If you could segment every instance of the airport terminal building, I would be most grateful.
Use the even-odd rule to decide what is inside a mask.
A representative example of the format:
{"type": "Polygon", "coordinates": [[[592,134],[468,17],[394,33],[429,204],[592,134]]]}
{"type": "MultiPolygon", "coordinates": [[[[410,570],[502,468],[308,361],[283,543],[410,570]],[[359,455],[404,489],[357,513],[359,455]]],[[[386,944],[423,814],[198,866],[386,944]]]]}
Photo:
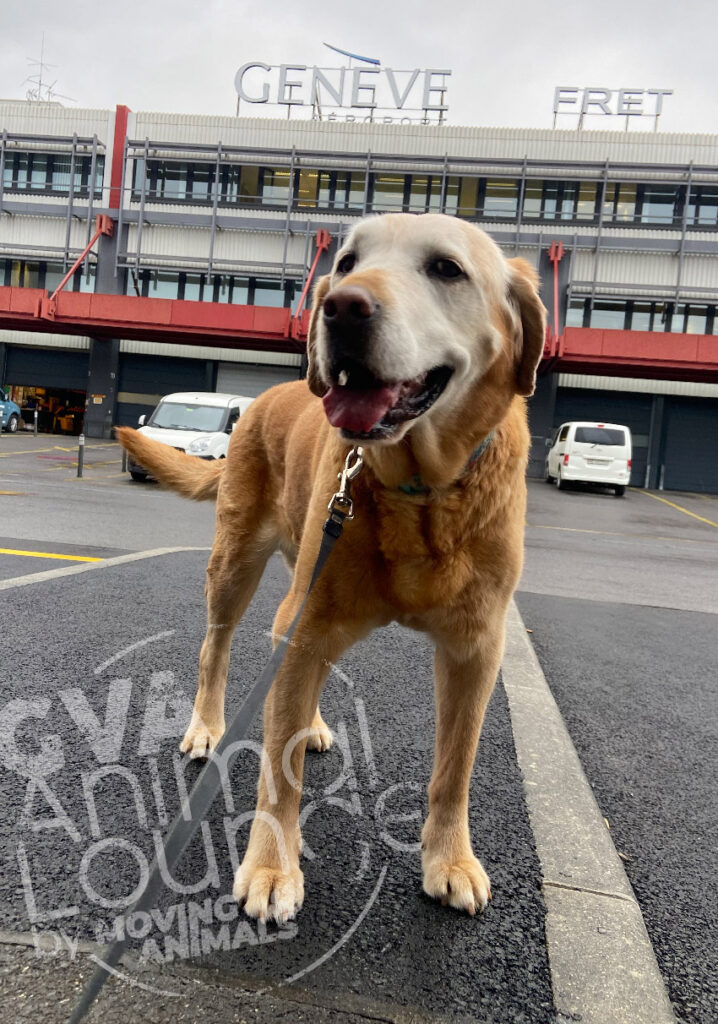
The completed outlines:
{"type": "Polygon", "coordinates": [[[0,383],[24,409],[43,404],[43,428],[107,438],[114,424],[133,424],[167,392],[195,389],[251,394],[303,374],[309,284],[327,265],[359,216],[389,212],[443,212],[475,222],[488,231],[508,256],[520,255],[537,266],[550,322],[536,395],[530,401],[533,475],[542,475],[546,438],[567,418],[627,423],[634,435],[633,485],[718,493],[718,136],[612,131],[492,128],[165,114],[66,108],[57,103],[0,101],[0,383]],[[82,265],[60,284],[91,242],[82,265]]]}

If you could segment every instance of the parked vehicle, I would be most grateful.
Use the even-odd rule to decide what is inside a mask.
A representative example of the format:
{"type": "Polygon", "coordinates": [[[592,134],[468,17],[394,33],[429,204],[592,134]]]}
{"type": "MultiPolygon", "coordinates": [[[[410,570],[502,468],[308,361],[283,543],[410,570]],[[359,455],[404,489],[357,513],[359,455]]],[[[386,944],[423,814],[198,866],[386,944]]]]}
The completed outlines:
{"type": "Polygon", "coordinates": [[[2,391],[0,391],[0,422],[2,429],[9,433],[15,433],[18,429],[21,417],[21,409],[15,402],[5,397],[2,391]]]}
{"type": "MultiPolygon", "coordinates": [[[[152,439],[203,459],[220,459],[226,456],[231,434],[239,419],[253,401],[251,397],[205,392],[174,393],[162,398],[151,415],[139,417],[139,432],[152,439]]],[[[145,469],[131,460],[127,463],[132,478],[137,481],[146,480],[149,475],[145,469]]]]}
{"type": "Polygon", "coordinates": [[[545,479],[561,489],[569,482],[582,482],[612,486],[617,497],[622,497],[630,480],[632,456],[632,442],[630,430],[625,425],[579,421],[564,423],[558,428],[553,439],[546,442],[549,447],[545,467],[545,479]]]}

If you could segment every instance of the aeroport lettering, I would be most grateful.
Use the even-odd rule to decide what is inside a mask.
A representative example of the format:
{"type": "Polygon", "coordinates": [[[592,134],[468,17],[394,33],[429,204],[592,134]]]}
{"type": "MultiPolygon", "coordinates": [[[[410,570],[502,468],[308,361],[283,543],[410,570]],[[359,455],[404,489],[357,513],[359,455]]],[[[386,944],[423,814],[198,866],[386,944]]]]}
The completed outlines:
{"type": "Polygon", "coordinates": [[[289,108],[307,106],[337,110],[393,111],[414,110],[441,117],[449,110],[446,100],[447,81],[452,72],[444,69],[414,69],[403,71],[390,68],[321,68],[314,66],[285,64],[273,66],[260,61],[250,61],[241,66],[235,77],[235,86],[240,100],[254,104],[278,104],[289,108]]]}

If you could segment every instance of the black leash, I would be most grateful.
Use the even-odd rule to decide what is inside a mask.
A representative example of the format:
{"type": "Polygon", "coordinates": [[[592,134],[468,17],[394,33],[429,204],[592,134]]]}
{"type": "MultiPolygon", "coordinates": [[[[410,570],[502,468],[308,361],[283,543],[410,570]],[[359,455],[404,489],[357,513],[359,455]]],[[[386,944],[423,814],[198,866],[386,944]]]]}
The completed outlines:
{"type": "MultiPolygon", "coordinates": [[[[270,659],[201,772],[176,817],[164,842],[164,863],[167,871],[171,872],[206,816],[222,785],[222,774],[229,771],[239,752],[238,747],[223,757],[224,751],[245,737],[282,664],[292,636],[300,619],[308,598],[342,532],[344,521],[353,519],[353,505],[350,495],[350,482],[359,472],[363,466],[362,449],[356,446],[347,455],[344,470],[339,475],[340,487],[328,506],[329,516],[324,525],[320,549],[309,586],[301,605],[282,642],[277,645],[270,659]]],[[[83,989],[70,1017],[69,1024],[78,1024],[86,1015],[110,974],[122,957],[128,940],[124,937],[113,944],[101,961],[97,955],[98,967],[83,989]]],[[[127,915],[151,909],[164,886],[156,857],[152,863],[146,887],[127,915]]]]}

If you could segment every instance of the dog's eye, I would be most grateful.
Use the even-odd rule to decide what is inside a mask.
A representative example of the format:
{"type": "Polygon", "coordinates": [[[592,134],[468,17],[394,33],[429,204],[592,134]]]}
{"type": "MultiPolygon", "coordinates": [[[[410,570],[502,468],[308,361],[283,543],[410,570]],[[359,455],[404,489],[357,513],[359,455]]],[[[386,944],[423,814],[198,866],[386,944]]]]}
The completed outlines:
{"type": "Polygon", "coordinates": [[[445,258],[439,258],[434,260],[429,264],[428,269],[429,274],[443,279],[452,279],[465,276],[463,269],[458,263],[451,259],[445,258]]]}
{"type": "Polygon", "coordinates": [[[354,253],[346,253],[340,260],[337,265],[337,272],[341,274],[347,274],[352,270],[356,262],[356,257],[354,253]]]}

